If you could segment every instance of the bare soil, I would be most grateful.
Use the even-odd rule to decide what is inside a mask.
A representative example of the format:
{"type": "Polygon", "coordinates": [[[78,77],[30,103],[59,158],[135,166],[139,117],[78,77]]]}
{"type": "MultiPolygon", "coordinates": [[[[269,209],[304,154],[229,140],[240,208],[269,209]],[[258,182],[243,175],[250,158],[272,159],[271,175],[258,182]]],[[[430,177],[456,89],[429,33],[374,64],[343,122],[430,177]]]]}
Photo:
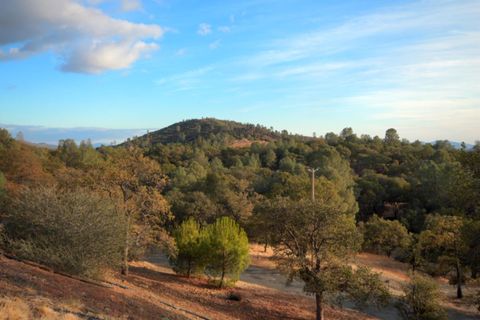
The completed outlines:
{"type": "MultiPolygon", "coordinates": [[[[213,287],[204,279],[181,277],[173,274],[169,268],[143,261],[132,263],[130,276],[124,278],[117,274],[113,274],[108,277],[109,282],[119,284],[124,287],[116,286],[109,288],[87,283],[0,256],[0,299],[21,299],[32,309],[38,308],[40,304],[67,316],[75,316],[81,319],[163,319],[175,320],[194,319],[239,319],[243,320],[258,319],[314,319],[314,301],[305,295],[294,294],[240,281],[235,289],[218,289],[213,287]],[[241,301],[231,301],[226,298],[232,290],[241,297],[241,301]]],[[[327,308],[326,313],[327,319],[375,319],[355,311],[327,308]]]]}

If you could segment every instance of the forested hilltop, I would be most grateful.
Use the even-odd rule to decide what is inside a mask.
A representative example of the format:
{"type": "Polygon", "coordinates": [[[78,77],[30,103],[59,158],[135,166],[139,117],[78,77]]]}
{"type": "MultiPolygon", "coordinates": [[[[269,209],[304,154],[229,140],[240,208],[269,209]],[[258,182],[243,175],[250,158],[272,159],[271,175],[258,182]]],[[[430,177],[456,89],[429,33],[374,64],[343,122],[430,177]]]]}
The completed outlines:
{"type": "Polygon", "coordinates": [[[257,125],[243,125],[236,122],[213,119],[185,121],[131,140],[122,145],[139,147],[147,157],[157,160],[168,179],[165,191],[176,217],[181,221],[184,216],[192,216],[205,221],[211,219],[210,215],[215,212],[222,216],[224,207],[240,221],[251,216],[254,205],[262,198],[287,197],[294,199],[308,198],[310,194],[310,175],[306,167],[320,167],[317,177],[342,180],[354,189],[359,208],[357,220],[367,220],[373,213],[399,219],[412,231],[422,231],[425,214],[436,212],[461,212],[470,217],[478,217],[480,166],[480,149],[478,145],[472,150],[454,148],[448,141],[438,141],[432,144],[418,141],[412,142],[400,138],[395,129],[389,129],[383,137],[355,134],[351,128],[345,128],[339,134],[329,133],[317,138],[292,135],[285,131],[279,132],[257,125]]]}
{"type": "MultiPolygon", "coordinates": [[[[463,296],[461,286],[469,278],[477,278],[480,270],[480,147],[455,149],[447,140],[434,143],[411,142],[401,138],[395,129],[388,129],[383,137],[356,134],[351,128],[317,137],[308,137],[280,132],[261,126],[208,118],[180,122],[140,137],[135,137],[119,145],[94,148],[88,140],[77,145],[73,140],[61,140],[56,150],[41,148],[13,139],[6,130],[0,129],[0,242],[2,250],[19,257],[45,264],[69,273],[95,277],[106,267],[118,266],[128,276],[129,261],[142,256],[147,248],[160,244],[169,254],[176,271],[183,274],[211,272],[220,258],[204,257],[197,262],[197,255],[213,250],[224,229],[246,229],[240,240],[243,253],[236,252],[240,267],[234,266],[230,275],[234,281],[248,264],[248,239],[275,247],[287,273],[303,281],[307,292],[316,294],[319,313],[327,294],[347,294],[363,303],[374,296],[364,291],[360,298],[357,292],[367,287],[378,290],[376,298],[382,300],[381,284],[374,281],[366,284],[357,279],[373,279],[366,270],[352,270],[345,258],[360,250],[389,255],[431,274],[449,275],[458,288],[457,297],[463,296]],[[193,246],[207,239],[210,250],[200,246],[192,254],[193,246]],[[344,279],[334,278],[341,269],[344,279]],[[317,263],[309,260],[317,255],[317,263]],[[315,172],[312,189],[312,168],[315,172]]],[[[220,287],[228,270],[219,270],[215,275],[221,276],[220,287]]]]}

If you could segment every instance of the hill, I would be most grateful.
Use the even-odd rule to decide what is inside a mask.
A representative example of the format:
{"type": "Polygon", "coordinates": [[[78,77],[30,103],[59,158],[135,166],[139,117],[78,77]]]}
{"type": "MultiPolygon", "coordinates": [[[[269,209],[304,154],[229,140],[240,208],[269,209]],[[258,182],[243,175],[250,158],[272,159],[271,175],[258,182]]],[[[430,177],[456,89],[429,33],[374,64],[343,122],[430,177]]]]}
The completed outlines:
{"type": "Polygon", "coordinates": [[[143,145],[153,144],[188,143],[196,142],[201,139],[206,140],[214,140],[232,144],[236,141],[240,140],[257,141],[264,142],[276,140],[280,138],[282,134],[278,132],[260,125],[249,124],[245,124],[233,121],[221,120],[213,118],[204,118],[202,119],[194,119],[182,121],[156,131],[148,133],[140,137],[130,140],[143,145]]]}

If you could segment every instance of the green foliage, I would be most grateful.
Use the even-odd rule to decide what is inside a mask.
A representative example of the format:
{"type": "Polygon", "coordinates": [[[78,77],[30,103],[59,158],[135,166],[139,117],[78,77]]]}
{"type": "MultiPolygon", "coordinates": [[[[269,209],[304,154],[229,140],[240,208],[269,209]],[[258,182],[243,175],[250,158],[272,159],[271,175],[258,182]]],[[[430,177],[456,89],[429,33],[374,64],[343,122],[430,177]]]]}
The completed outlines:
{"type": "Polygon", "coordinates": [[[412,276],[411,281],[403,286],[404,295],[400,299],[397,305],[397,307],[403,319],[408,320],[446,320],[447,316],[446,312],[441,305],[440,301],[441,297],[437,284],[431,279],[417,274],[417,275],[412,276]]]}
{"type": "Polygon", "coordinates": [[[385,134],[385,143],[390,144],[394,144],[399,142],[399,136],[397,132],[394,128],[391,128],[387,130],[385,134]]]}
{"type": "Polygon", "coordinates": [[[227,276],[232,281],[238,280],[240,273],[244,271],[248,266],[249,262],[249,245],[247,236],[244,230],[233,220],[227,217],[218,218],[213,224],[206,226],[204,236],[206,256],[206,269],[207,273],[220,278],[218,285],[221,289],[224,285],[227,276]]]}
{"type": "Polygon", "coordinates": [[[124,244],[123,232],[124,226],[124,219],[111,202],[104,200],[93,194],[79,190],[68,192],[52,188],[26,189],[20,195],[9,204],[4,222],[4,248],[18,257],[41,263],[50,266],[54,269],[77,275],[96,276],[105,268],[117,265],[120,261],[122,245],[124,244]]]}
{"type": "Polygon", "coordinates": [[[462,236],[462,232],[464,225],[464,219],[458,216],[428,215],[426,221],[426,230],[420,234],[418,244],[422,257],[429,262],[434,263],[438,271],[442,272],[454,271],[455,273],[452,283],[457,285],[457,297],[461,299],[463,295],[461,286],[464,279],[463,273],[465,252],[467,251],[467,246],[462,236]]]}
{"type": "Polygon", "coordinates": [[[400,251],[399,254],[405,253],[408,249],[412,240],[410,235],[405,227],[399,221],[389,221],[374,215],[363,225],[363,230],[364,240],[363,247],[365,250],[380,254],[391,256],[396,249],[400,251]]]}
{"type": "Polygon", "coordinates": [[[170,262],[173,266],[173,270],[177,273],[190,277],[193,274],[197,274],[204,271],[205,250],[206,248],[204,238],[203,240],[204,234],[199,225],[194,219],[190,218],[182,223],[174,232],[173,235],[175,240],[176,248],[175,252],[172,252],[170,258],[170,262]]]}
{"type": "Polygon", "coordinates": [[[465,250],[466,248],[465,256],[465,260],[466,264],[470,267],[472,278],[477,278],[480,274],[480,221],[475,221],[469,220],[464,223],[462,231],[462,240],[465,244],[465,250]]]}
{"type": "Polygon", "coordinates": [[[5,188],[6,181],[5,177],[1,171],[0,172],[0,199],[3,196],[5,188]]]}
{"type": "Polygon", "coordinates": [[[349,298],[360,308],[365,308],[373,304],[379,307],[384,307],[388,305],[391,297],[388,289],[384,284],[380,277],[380,274],[372,272],[368,267],[360,266],[355,270],[351,270],[350,276],[348,277],[348,281],[345,285],[347,296],[349,298]]]}
{"type": "Polygon", "coordinates": [[[276,224],[272,235],[276,248],[276,254],[282,263],[278,266],[289,275],[289,279],[297,278],[304,282],[304,289],[307,293],[314,294],[317,300],[317,310],[321,309],[325,300],[329,298],[342,300],[345,296],[351,297],[360,305],[378,302],[382,304],[386,301],[388,294],[386,289],[380,279],[365,269],[354,271],[348,261],[358,249],[361,236],[357,233],[354,216],[346,207],[340,206],[328,196],[312,201],[278,201],[270,217],[276,224]]]}

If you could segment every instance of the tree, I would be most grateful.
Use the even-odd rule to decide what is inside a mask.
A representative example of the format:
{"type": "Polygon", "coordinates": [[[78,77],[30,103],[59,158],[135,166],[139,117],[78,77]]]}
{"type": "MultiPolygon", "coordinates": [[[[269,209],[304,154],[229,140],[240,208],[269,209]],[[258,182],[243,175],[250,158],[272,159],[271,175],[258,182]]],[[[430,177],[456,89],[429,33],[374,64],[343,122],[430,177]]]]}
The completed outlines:
{"type": "Polygon", "coordinates": [[[263,164],[267,167],[272,168],[275,166],[277,159],[276,154],[272,149],[268,149],[265,153],[263,157],[263,164]]]}
{"type": "Polygon", "coordinates": [[[354,270],[348,263],[348,259],[357,251],[360,237],[356,230],[354,214],[340,210],[338,206],[328,200],[333,195],[331,191],[327,196],[324,188],[325,197],[314,202],[302,200],[297,202],[281,202],[275,210],[276,229],[274,235],[274,240],[277,246],[275,250],[277,257],[282,261],[281,268],[288,273],[290,279],[297,278],[304,282],[304,290],[308,293],[315,295],[316,305],[316,320],[324,319],[324,305],[328,296],[341,297],[346,295],[362,305],[371,302],[382,304],[386,302],[388,295],[387,290],[377,276],[366,269],[354,270]],[[358,285],[362,283],[367,285],[358,285]]]}
{"type": "Polygon", "coordinates": [[[447,315],[440,303],[440,292],[436,283],[432,279],[416,274],[411,278],[411,281],[403,286],[404,295],[400,299],[396,306],[398,309],[403,319],[408,320],[447,320],[447,315]]]}
{"type": "Polygon", "coordinates": [[[461,233],[464,225],[464,221],[461,217],[455,216],[444,216],[436,214],[427,216],[426,223],[426,230],[422,232],[419,237],[419,245],[422,256],[428,261],[438,264],[439,267],[446,267],[451,270],[455,270],[455,276],[453,282],[457,287],[457,298],[463,298],[462,288],[464,263],[463,259],[466,249],[466,245],[461,233]]]}
{"type": "Polygon", "coordinates": [[[217,287],[222,288],[225,283],[225,277],[229,277],[230,281],[234,281],[238,280],[240,273],[244,271],[248,266],[249,262],[249,245],[247,236],[244,230],[232,219],[228,217],[223,217],[216,220],[213,224],[209,225],[205,228],[205,251],[208,253],[207,258],[207,272],[216,276],[221,276],[217,287]]]}
{"type": "Polygon", "coordinates": [[[470,267],[471,273],[472,278],[476,279],[480,272],[480,221],[467,220],[464,224],[462,231],[462,236],[463,240],[466,245],[466,264],[470,267]]]}
{"type": "Polygon", "coordinates": [[[123,253],[122,274],[128,275],[128,262],[133,253],[132,248],[139,251],[155,241],[159,236],[164,235],[164,226],[172,217],[169,204],[163,196],[161,192],[166,183],[166,178],[162,173],[159,164],[153,160],[144,156],[140,149],[133,147],[127,148],[106,148],[102,150],[106,159],[104,166],[91,171],[92,175],[90,182],[92,188],[107,193],[111,199],[121,203],[119,207],[125,215],[125,244],[123,253]]]}
{"type": "Polygon", "coordinates": [[[364,249],[380,254],[386,254],[387,256],[391,256],[395,249],[400,249],[405,252],[408,248],[412,239],[406,228],[398,221],[389,221],[374,215],[363,225],[364,237],[364,243],[363,245],[364,249]]]}
{"type": "Polygon", "coordinates": [[[386,144],[388,144],[390,145],[398,143],[400,140],[399,136],[396,130],[397,129],[391,128],[386,131],[384,140],[386,144]]]}
{"type": "Polygon", "coordinates": [[[50,266],[55,269],[73,274],[77,274],[89,276],[98,276],[103,269],[113,266],[118,265],[121,260],[121,251],[124,240],[122,231],[125,221],[122,215],[118,214],[112,202],[95,194],[80,189],[69,191],[53,188],[24,189],[18,197],[11,199],[6,208],[6,216],[3,220],[5,241],[3,245],[7,251],[12,253],[18,257],[34,261],[50,266]]]}
{"type": "Polygon", "coordinates": [[[204,262],[204,256],[202,249],[205,247],[203,241],[203,234],[199,224],[194,219],[190,218],[182,223],[174,232],[175,245],[176,249],[175,252],[171,253],[170,261],[175,272],[186,275],[189,277],[193,274],[198,273],[203,271],[204,267],[203,260],[204,262]]]}

